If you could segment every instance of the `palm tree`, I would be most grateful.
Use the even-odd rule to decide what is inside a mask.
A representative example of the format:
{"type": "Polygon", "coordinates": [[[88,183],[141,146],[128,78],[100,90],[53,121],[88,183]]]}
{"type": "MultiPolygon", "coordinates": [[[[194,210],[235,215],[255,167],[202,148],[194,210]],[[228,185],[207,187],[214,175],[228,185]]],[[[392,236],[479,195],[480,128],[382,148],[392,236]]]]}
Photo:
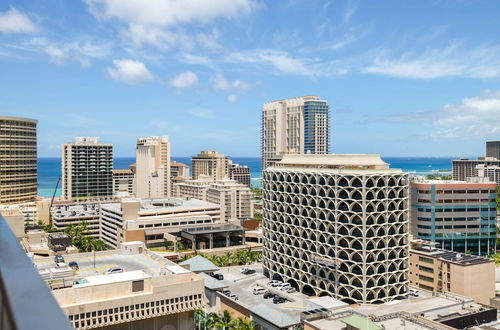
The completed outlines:
{"type": "Polygon", "coordinates": [[[226,252],[225,252],[223,256],[226,261],[227,259],[226,266],[229,266],[231,262],[233,254],[229,251],[228,251],[226,252]]]}
{"type": "Polygon", "coordinates": [[[222,314],[219,314],[214,323],[215,328],[225,330],[233,328],[236,326],[236,322],[232,317],[231,313],[227,310],[224,310],[222,314]]]}
{"type": "Polygon", "coordinates": [[[237,250],[232,259],[235,262],[239,265],[246,264],[248,261],[249,260],[248,255],[244,250],[237,250]]]}
{"type": "Polygon", "coordinates": [[[212,255],[208,257],[209,262],[210,261],[217,266],[220,267],[219,257],[215,255],[212,255]]]}
{"type": "Polygon", "coordinates": [[[254,330],[255,328],[255,322],[251,321],[253,320],[248,320],[244,318],[240,317],[237,319],[236,320],[235,329],[240,330],[254,330]]]}
{"type": "Polygon", "coordinates": [[[205,325],[207,329],[216,329],[217,327],[217,325],[220,319],[220,315],[217,313],[213,313],[213,312],[206,315],[205,325]]]}

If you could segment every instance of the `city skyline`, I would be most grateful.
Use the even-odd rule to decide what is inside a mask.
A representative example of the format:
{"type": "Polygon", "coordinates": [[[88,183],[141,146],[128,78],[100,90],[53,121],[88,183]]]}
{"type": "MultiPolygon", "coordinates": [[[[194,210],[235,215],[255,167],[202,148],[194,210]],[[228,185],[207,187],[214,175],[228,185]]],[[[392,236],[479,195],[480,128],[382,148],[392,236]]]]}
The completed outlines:
{"type": "Polygon", "coordinates": [[[182,9],[171,1],[153,1],[144,6],[132,1],[90,0],[61,3],[55,1],[40,3],[18,0],[0,4],[0,68],[2,72],[0,104],[5,115],[32,118],[39,120],[39,140],[38,153],[39,157],[58,157],[61,145],[77,136],[97,136],[114,145],[118,157],[133,157],[136,138],[143,136],[171,136],[173,156],[192,156],[201,150],[212,149],[231,156],[259,156],[260,122],[263,103],[297,96],[316,95],[328,101],[331,107],[331,151],[335,153],[377,153],[388,156],[484,156],[484,140],[498,140],[500,117],[500,63],[497,55],[500,51],[499,37],[494,33],[500,5],[486,2],[424,1],[410,5],[387,1],[375,4],[352,1],[328,2],[295,0],[284,3],[251,0],[213,1],[209,7],[191,5],[187,1],[182,9]]]}

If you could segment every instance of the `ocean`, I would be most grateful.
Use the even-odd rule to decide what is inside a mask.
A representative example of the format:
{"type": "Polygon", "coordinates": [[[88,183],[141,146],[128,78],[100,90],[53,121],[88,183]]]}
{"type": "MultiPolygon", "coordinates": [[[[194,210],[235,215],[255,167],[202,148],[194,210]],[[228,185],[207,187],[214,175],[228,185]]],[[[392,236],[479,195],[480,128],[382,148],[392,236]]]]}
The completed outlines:
{"type": "MultiPolygon", "coordinates": [[[[452,160],[459,157],[446,158],[436,157],[381,157],[393,168],[400,168],[404,171],[422,175],[438,173],[446,175],[451,173],[452,164],[452,160]]],[[[38,158],[38,179],[39,187],[38,191],[40,196],[47,197],[52,197],[58,179],[61,175],[61,158],[38,158]]],[[[234,163],[242,165],[246,165],[250,168],[253,187],[260,187],[261,183],[261,161],[260,157],[231,157],[234,163]]],[[[114,159],[114,168],[126,168],[135,161],[135,157],[120,157],[114,159]]],[[[191,162],[190,157],[173,157],[173,160],[184,163],[190,166],[191,162]]],[[[56,197],[61,195],[61,187],[60,184],[56,192],[56,197]]]]}

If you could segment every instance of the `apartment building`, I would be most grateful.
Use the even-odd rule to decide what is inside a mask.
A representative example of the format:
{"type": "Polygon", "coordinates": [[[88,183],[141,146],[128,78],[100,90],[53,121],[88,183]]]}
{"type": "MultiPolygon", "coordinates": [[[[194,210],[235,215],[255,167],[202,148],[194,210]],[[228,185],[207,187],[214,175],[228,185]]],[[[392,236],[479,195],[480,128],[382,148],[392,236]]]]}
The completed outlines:
{"type": "Polygon", "coordinates": [[[486,157],[491,157],[493,158],[500,159],[500,141],[487,141],[486,144],[486,157]]]}
{"type": "Polygon", "coordinates": [[[130,196],[134,195],[134,181],[135,175],[131,168],[127,169],[112,169],[113,183],[113,196],[119,196],[121,197],[126,196],[130,196]]]}
{"type": "Polygon", "coordinates": [[[101,218],[100,237],[108,246],[117,247],[123,242],[138,241],[144,242],[148,247],[161,246],[165,244],[164,234],[178,235],[182,229],[219,223],[221,216],[220,205],[193,199],[189,200],[169,199],[122,199],[120,202],[101,204],[101,218]]]}
{"type": "Polygon", "coordinates": [[[213,150],[203,150],[196,156],[192,157],[192,161],[191,165],[192,169],[192,179],[196,180],[202,175],[210,176],[215,180],[220,180],[228,176],[228,170],[229,158],[224,155],[217,152],[213,150]]]}
{"type": "Polygon", "coordinates": [[[72,204],[62,204],[54,206],[51,211],[52,217],[52,225],[59,231],[64,231],[69,225],[78,225],[85,221],[87,225],[88,230],[85,234],[90,237],[96,238],[100,238],[100,207],[98,203],[74,203],[72,204]]]}
{"type": "Polygon", "coordinates": [[[64,256],[67,261],[77,260],[81,268],[75,283],[73,272],[63,273],[59,270],[57,280],[50,279],[47,275],[58,269],[52,265],[53,258],[40,258],[35,261],[42,275],[50,286],[59,288],[51,292],[75,329],[149,329],[153,330],[168,329],[190,330],[195,328],[194,311],[205,306],[204,283],[201,277],[170,261],[145,249],[142,242],[124,243],[120,250],[112,250],[103,252],[78,254],[64,256]],[[123,273],[103,274],[94,270],[93,261],[102,267],[122,267],[123,273]]]}
{"type": "MultiPolygon", "coordinates": [[[[465,159],[467,158],[461,158],[457,160],[452,160],[452,179],[458,181],[466,181],[470,177],[475,177],[479,176],[479,171],[481,167],[485,168],[492,168],[500,166],[500,159],[489,157],[480,157],[475,160],[465,159]]],[[[500,185],[500,177],[489,177],[489,179],[500,185]]]]}
{"type": "Polygon", "coordinates": [[[190,178],[189,173],[189,166],[183,163],[174,161],[171,161],[170,168],[170,174],[172,178],[181,178],[186,180],[190,178]]]}
{"type": "Polygon", "coordinates": [[[0,165],[2,170],[0,172],[0,204],[16,204],[30,202],[34,201],[37,196],[38,183],[37,180],[37,120],[24,118],[0,116],[0,165]]]}
{"type": "Polygon", "coordinates": [[[408,295],[408,262],[409,190],[408,175],[398,169],[392,169],[376,155],[284,155],[282,160],[274,167],[269,167],[263,171],[263,263],[265,275],[272,279],[283,280],[307,295],[329,295],[349,303],[382,303],[408,295]]]}
{"type": "Polygon", "coordinates": [[[447,250],[465,253],[466,251],[478,255],[487,255],[496,252],[496,183],[491,182],[487,179],[471,178],[467,181],[459,181],[429,180],[422,178],[413,178],[411,185],[411,233],[417,238],[436,242],[438,247],[447,250]]]}
{"type": "Polygon", "coordinates": [[[178,198],[191,198],[203,200],[212,203],[220,205],[222,222],[229,222],[253,217],[252,198],[251,190],[248,186],[240,184],[233,180],[228,179],[213,181],[211,177],[200,175],[198,180],[187,180],[181,183],[174,185],[174,196],[178,198]]]}
{"type": "Polygon", "coordinates": [[[322,100],[316,96],[304,96],[277,101],[264,104],[262,116],[262,169],[274,164],[274,158],[283,154],[328,154],[330,145],[329,136],[330,132],[329,121],[329,106],[326,100],[322,100]]]}
{"type": "Polygon", "coordinates": [[[113,148],[111,144],[104,144],[99,142],[99,137],[76,137],[74,142],[67,143],[62,145],[62,199],[69,200],[96,199],[105,199],[113,196],[113,180],[112,176],[113,160],[113,148]]]}
{"type": "Polygon", "coordinates": [[[426,290],[442,293],[449,292],[472,298],[477,302],[487,305],[491,304],[489,299],[495,297],[495,264],[494,260],[447,250],[440,249],[435,247],[436,243],[423,240],[413,240],[410,244],[410,284],[426,290]]]}
{"type": "Polygon", "coordinates": [[[250,169],[248,166],[244,166],[237,164],[233,163],[230,159],[229,161],[228,166],[228,175],[229,179],[235,180],[237,183],[245,185],[249,187],[251,187],[251,178],[250,169]]]}
{"type": "Polygon", "coordinates": [[[477,173],[477,176],[483,178],[487,178],[491,181],[497,183],[497,185],[500,184],[500,166],[496,165],[489,165],[481,164],[476,166],[475,173],[477,173]]]}
{"type": "Polygon", "coordinates": [[[170,142],[168,136],[159,137],[154,136],[146,138],[140,138],[137,140],[136,153],[135,180],[135,195],[139,198],[158,198],[169,197],[171,193],[171,184],[170,167],[171,161],[170,152],[170,142]]]}

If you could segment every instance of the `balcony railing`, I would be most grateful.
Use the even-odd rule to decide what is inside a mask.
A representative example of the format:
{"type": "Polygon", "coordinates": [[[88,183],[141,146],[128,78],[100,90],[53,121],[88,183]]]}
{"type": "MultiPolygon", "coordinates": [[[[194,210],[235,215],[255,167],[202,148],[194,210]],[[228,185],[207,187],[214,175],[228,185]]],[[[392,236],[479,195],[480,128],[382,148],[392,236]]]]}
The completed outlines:
{"type": "Polygon", "coordinates": [[[0,330],[16,330],[49,329],[68,330],[73,329],[64,313],[61,309],[31,261],[23,250],[17,239],[3,217],[0,215],[0,330]]]}

